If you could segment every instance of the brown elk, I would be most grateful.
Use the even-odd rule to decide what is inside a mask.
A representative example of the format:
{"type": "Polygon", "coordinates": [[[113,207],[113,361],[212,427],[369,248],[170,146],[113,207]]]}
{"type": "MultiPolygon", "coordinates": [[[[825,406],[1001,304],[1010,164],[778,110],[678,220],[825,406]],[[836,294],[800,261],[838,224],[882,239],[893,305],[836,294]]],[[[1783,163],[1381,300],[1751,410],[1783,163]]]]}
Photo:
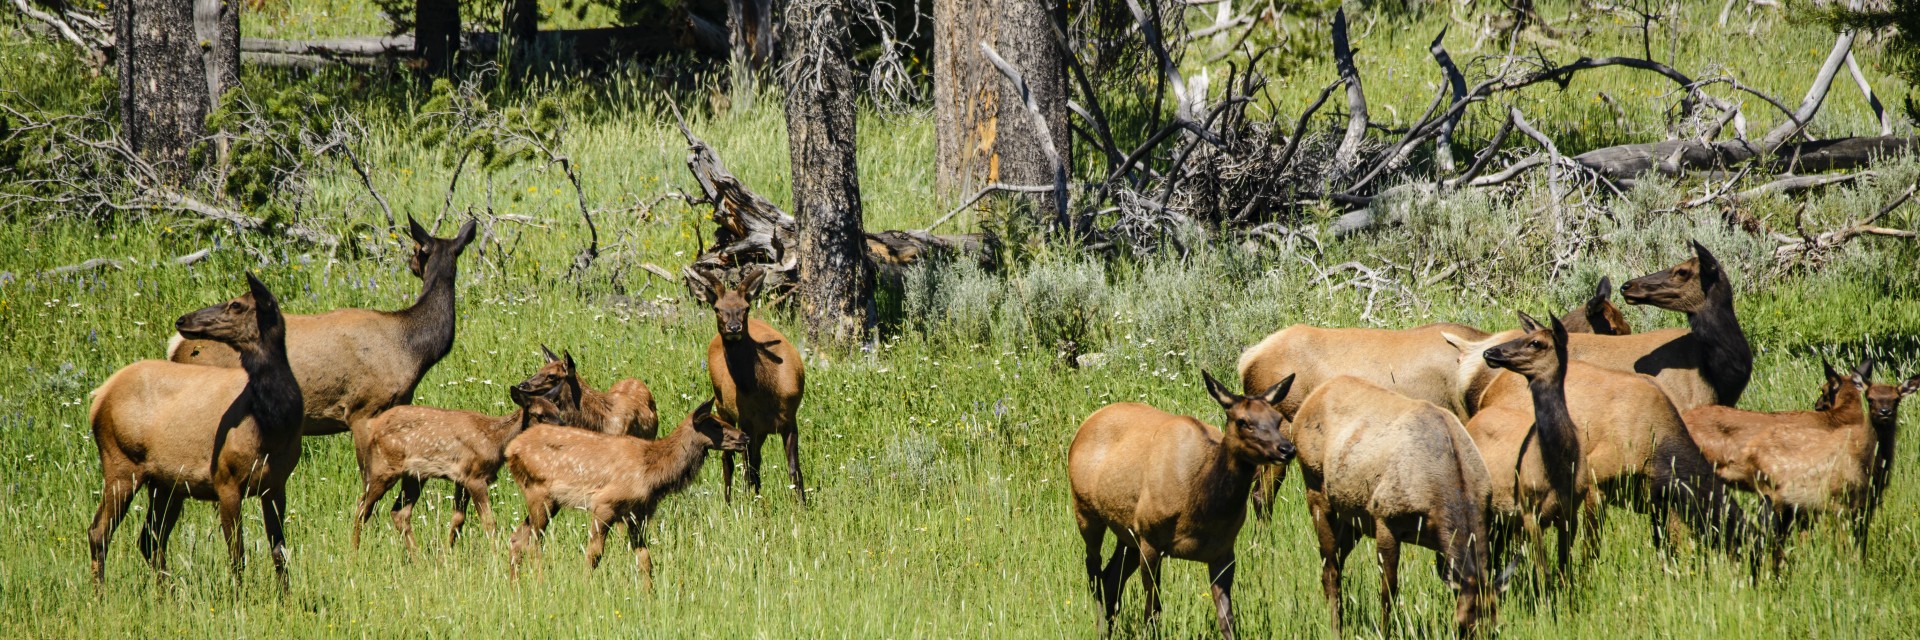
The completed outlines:
{"type": "MultiPolygon", "coordinates": [[[[761,486],[762,449],[769,437],[777,434],[783,438],[788,473],[800,504],[806,505],[806,493],[800,461],[797,414],[804,394],[804,369],[799,351],[777,329],[749,315],[765,271],[759,268],[746,274],[736,286],[728,287],[715,279],[696,287],[715,313],[718,334],[708,344],[707,365],[714,392],[714,413],[720,420],[736,425],[751,438],[744,465],[745,480],[758,496],[761,486]]],[[[731,497],[734,451],[723,452],[723,482],[727,499],[731,497]]]]}
{"type": "Polygon", "coordinates": [[[1493,492],[1489,473],[1466,430],[1454,415],[1430,402],[1409,398],[1360,378],[1343,376],[1328,381],[1310,394],[1294,417],[1288,434],[1296,444],[1308,503],[1318,536],[1322,567],[1322,586],[1330,605],[1333,627],[1337,634],[1341,625],[1341,573],[1346,558],[1361,536],[1373,536],[1381,565],[1382,633],[1388,630],[1397,593],[1400,546],[1403,542],[1436,550],[1436,567],[1457,598],[1454,620],[1458,634],[1466,637],[1495,622],[1497,592],[1506,579],[1489,579],[1490,558],[1487,519],[1493,492]]]}
{"type": "Polygon", "coordinates": [[[1735,406],[1751,378],[1753,353],[1735,314],[1732,283],[1713,255],[1696,241],[1695,256],[1668,269],[1631,280],[1621,287],[1622,297],[1630,303],[1650,305],[1687,314],[1690,329],[1666,329],[1625,336],[1571,335],[1570,354],[1575,359],[1611,369],[1653,375],[1680,411],[1711,404],[1735,406]]]}
{"type": "Polygon", "coordinates": [[[495,523],[488,492],[504,462],[506,445],[536,421],[550,423],[560,420],[560,412],[542,413],[541,409],[552,409],[551,403],[529,408],[531,396],[516,386],[508,392],[521,409],[500,418],[475,412],[410,405],[394,407],[373,418],[366,426],[365,450],[357,452],[363,471],[364,492],[356,507],[350,544],[357,549],[364,523],[371,517],[376,503],[399,482],[402,492],[393,505],[391,518],[410,552],[416,549],[410,516],[426,479],[444,479],[454,484],[453,505],[448,545],[456,544],[465,521],[470,500],[477,509],[483,528],[493,532],[495,523]]]}
{"type": "MultiPolygon", "coordinates": [[[[407,309],[390,312],[356,309],[341,309],[317,315],[291,315],[286,317],[288,357],[305,396],[304,433],[313,436],[359,429],[366,421],[390,407],[409,403],[417,385],[427,371],[450,351],[455,337],[455,289],[457,258],[474,237],[474,221],[468,220],[451,239],[435,238],[409,217],[409,232],[417,245],[408,267],[424,284],[417,302],[407,309]]],[[[233,350],[214,342],[179,335],[169,344],[168,359],[180,363],[238,368],[239,362],[233,350]]]]}
{"type": "Polygon", "coordinates": [[[1287,394],[1291,378],[1283,379],[1256,396],[1237,396],[1203,371],[1208,392],[1225,410],[1227,421],[1224,432],[1191,417],[1171,414],[1139,403],[1113,403],[1093,413],[1080,426],[1067,456],[1075,517],[1086,548],[1085,567],[1095,600],[1103,604],[1103,625],[1109,625],[1118,608],[1125,581],[1142,566],[1147,620],[1152,620],[1160,611],[1159,590],[1161,558],[1170,557],[1207,563],[1219,628],[1226,639],[1234,638],[1231,593],[1235,567],[1235,543],[1246,516],[1249,491],[1260,464],[1283,467],[1294,455],[1293,445],[1278,430],[1283,418],[1275,403],[1287,394]],[[1103,570],[1099,557],[1108,531],[1117,539],[1116,549],[1103,570]]]}
{"type": "Polygon", "coordinates": [[[1568,311],[1560,320],[1569,333],[1586,333],[1604,335],[1629,335],[1633,333],[1631,328],[1623,313],[1611,302],[1612,286],[1609,277],[1603,276],[1599,281],[1593,294],[1588,301],[1568,311]]]}
{"type": "Polygon", "coordinates": [[[1494,528],[1491,551],[1496,561],[1504,556],[1505,546],[1517,528],[1531,545],[1535,562],[1545,562],[1544,528],[1558,529],[1558,563],[1562,574],[1569,568],[1572,545],[1578,534],[1576,513],[1587,500],[1590,483],[1585,467],[1581,437],[1568,408],[1566,386],[1570,362],[1566,354],[1567,327],[1559,320],[1553,320],[1551,328],[1543,327],[1529,315],[1520,312],[1523,334],[1484,351],[1483,359],[1490,368],[1508,370],[1523,377],[1526,385],[1506,384],[1492,387],[1497,392],[1484,398],[1479,411],[1465,425],[1486,465],[1493,489],[1492,503],[1498,526],[1494,528]]]}
{"type": "Polygon", "coordinates": [[[235,581],[239,580],[244,560],[240,509],[243,498],[258,495],[280,588],[287,589],[285,521],[287,480],[301,458],[302,393],[287,361],[284,320],[274,295],[249,272],[247,295],[182,316],[175,324],[182,337],[217,341],[236,350],[242,366],[236,369],[195,366],[156,360],[140,361],[118,370],[94,391],[89,415],[102,466],[103,486],[99,508],[88,532],[95,584],[104,582],[104,565],[110,538],[139,489],[146,489],[149,507],[139,547],[160,578],[167,576],[166,546],[187,498],[217,502],[235,581]]]}
{"type": "Polygon", "coordinates": [[[519,389],[526,393],[545,397],[562,411],[562,420],[556,423],[617,435],[623,434],[652,440],[657,434],[657,412],[653,395],[642,381],[632,378],[623,379],[614,383],[604,392],[596,391],[581,379],[570,350],[562,356],[541,345],[546,361],[539,371],[519,385],[519,389]]]}
{"type": "MultiPolygon", "coordinates": [[[[1651,514],[1654,542],[1663,548],[1666,521],[1675,511],[1692,526],[1695,534],[1733,549],[1752,540],[1751,524],[1688,432],[1675,405],[1652,377],[1588,364],[1572,352],[1582,335],[1569,333],[1567,371],[1563,387],[1568,411],[1577,429],[1585,475],[1595,491],[1589,494],[1588,534],[1595,533],[1602,514],[1598,497],[1651,514]]],[[[1473,380],[1463,385],[1474,395],[1467,404],[1477,408],[1473,417],[1483,433],[1510,432],[1515,421],[1527,422],[1535,411],[1529,380],[1520,374],[1491,368],[1483,353],[1491,346],[1530,338],[1545,330],[1535,321],[1523,320],[1523,329],[1494,335],[1478,342],[1449,338],[1460,350],[1463,374],[1473,380]],[[1480,415],[1501,406],[1494,417],[1482,419],[1480,415]]],[[[1488,463],[1493,466],[1494,453],[1488,453],[1488,463]]]]}
{"type": "MultiPolygon", "coordinates": [[[[598,567],[609,529],[616,523],[625,524],[643,584],[651,586],[652,564],[642,528],[664,498],[689,486],[696,477],[710,449],[744,451],[750,438],[712,413],[713,401],[704,402],[671,433],[656,441],[546,424],[533,425],[506,447],[508,467],[521,489],[529,512],[526,521],[511,535],[510,564],[514,576],[529,546],[537,547],[545,529],[561,506],[587,510],[593,521],[586,553],[589,570],[598,567]]],[[[544,397],[530,397],[530,411],[556,411],[544,397]]]]}
{"type": "Polygon", "coordinates": [[[1889,476],[1896,442],[1898,405],[1903,398],[1920,390],[1920,374],[1897,386],[1871,382],[1873,361],[1868,357],[1851,376],[1826,367],[1827,382],[1821,410],[1777,413],[1766,413],[1714,406],[1696,408],[1685,415],[1687,427],[1701,443],[1722,477],[1759,493],[1772,522],[1774,564],[1778,565],[1788,536],[1809,513],[1833,512],[1851,516],[1855,541],[1862,554],[1866,551],[1869,526],[1889,476]]]}

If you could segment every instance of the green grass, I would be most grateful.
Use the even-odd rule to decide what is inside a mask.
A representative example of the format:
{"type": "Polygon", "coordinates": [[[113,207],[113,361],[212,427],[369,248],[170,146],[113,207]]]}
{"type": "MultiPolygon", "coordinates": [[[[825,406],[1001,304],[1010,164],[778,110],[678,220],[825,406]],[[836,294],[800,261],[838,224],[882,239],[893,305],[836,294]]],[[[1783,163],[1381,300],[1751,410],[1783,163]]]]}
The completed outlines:
{"type": "MultiPolygon", "coordinates": [[[[1001,275],[948,269],[914,281],[898,331],[871,354],[828,358],[812,353],[801,426],[814,506],[801,511],[779,481],[760,499],[721,500],[716,468],[666,504],[651,527],[656,589],[642,594],[617,536],[598,574],[583,572],[584,513],[562,513],[533,574],[507,581],[504,534],[524,513],[510,478],[493,487],[503,530],[406,558],[385,519],[375,519],[359,552],[347,549],[348,511],[359,490],[346,437],[312,438],[291,490],[292,592],[274,596],[257,511],[249,502],[247,589],[232,588],[213,510],[201,502],[188,508],[171,550],[179,580],[158,590],[136,549],[139,511],[117,531],[104,592],[88,584],[85,533],[100,489],[85,394],[121,365],[160,355],[177,315],[240,293],[242,270],[255,269],[297,314],[343,307],[400,308],[417,292],[399,240],[377,230],[379,213],[349,170],[328,166],[302,208],[308,224],[362,238],[363,253],[322,251],[242,235],[169,214],[75,223],[56,208],[13,211],[0,226],[0,432],[0,637],[303,636],[1092,637],[1096,632],[1065,488],[1065,448],[1081,418],[1105,403],[1132,399],[1217,421],[1197,371],[1229,372],[1240,349],[1285,324],[1364,325],[1365,293],[1313,283],[1314,269],[1357,259],[1411,285],[1404,294],[1381,294],[1374,322],[1394,327],[1448,319],[1504,329],[1514,309],[1558,309],[1579,301],[1600,273],[1620,280],[1677,262],[1689,236],[1710,244],[1739,278],[1739,310],[1759,354],[1747,408],[1804,409],[1815,398],[1819,353],[1849,361],[1871,345],[1889,372],[1920,373],[1920,250],[1899,241],[1861,239],[1819,271],[1773,271],[1770,240],[1727,229],[1714,209],[1656,214],[1700,187],[1652,181],[1608,206],[1570,270],[1556,273],[1543,184],[1447,199],[1407,224],[1314,251],[1210,245],[1185,258],[1084,262],[1055,247],[1001,275]],[[1109,355],[1103,367],[1065,369],[1052,354],[1060,336],[1109,355]],[[125,269],[43,277],[44,270],[101,256],[124,259],[125,269]],[[168,259],[207,247],[217,236],[225,244],[209,261],[183,268],[168,259]],[[1449,264],[1455,275],[1419,285],[1449,264]]],[[[565,150],[577,159],[609,253],[581,285],[565,279],[563,265],[586,240],[561,174],[531,166],[465,176],[451,207],[529,216],[545,229],[501,220],[461,260],[458,342],[420,386],[417,403],[505,413],[505,385],[532,373],[538,343],[574,350],[591,382],[637,375],[654,389],[666,419],[675,422],[707,394],[702,362],[712,316],[634,267],[648,261],[676,270],[694,250],[704,213],[658,194],[695,189],[651,78],[634,69],[530,92],[557,95],[573,114],[565,150]]],[[[1665,559],[1650,548],[1646,517],[1617,511],[1572,588],[1543,597],[1517,591],[1501,603],[1501,630],[1511,637],[1885,637],[1907,634],[1919,621],[1906,590],[1920,569],[1908,550],[1920,541],[1919,444],[1907,437],[1866,557],[1829,524],[1798,538],[1781,579],[1751,582],[1743,565],[1686,543],[1665,559]]],[[[1274,522],[1251,525],[1241,540],[1236,600],[1243,637],[1327,635],[1316,555],[1298,481],[1290,478],[1274,522]]],[[[436,220],[450,170],[410,123],[424,97],[401,83],[255,71],[248,81],[269,87],[303,83],[332,92],[370,128],[362,152],[395,212],[436,220]]],[[[951,205],[931,193],[933,130],[926,116],[862,117],[860,165],[868,228],[919,228],[951,205]]],[[[1708,27],[1714,8],[1687,8],[1680,68],[1724,62],[1747,81],[1793,98],[1830,41],[1818,29],[1767,19],[1752,40],[1708,27]]],[[[784,206],[790,202],[784,121],[776,94],[713,97],[690,94],[692,124],[743,181],[784,206]]],[[[1658,130],[1594,131],[1593,90],[1628,96],[1630,121],[1656,124],[1664,85],[1625,71],[1582,76],[1565,95],[1543,87],[1521,99],[1531,118],[1571,150],[1610,140],[1658,140],[1658,130]]],[[[1445,16],[1355,31],[1380,119],[1404,124],[1426,103],[1434,76],[1423,46],[1445,16]]],[[[0,82],[63,109],[111,98],[62,74],[48,48],[0,28],[0,82]]],[[[1446,636],[1453,604],[1421,550],[1404,557],[1401,633],[1446,636]]],[[[1808,220],[1825,225],[1874,209],[1910,183],[1920,166],[1889,162],[1879,178],[1808,197],[1808,220]]],[[[1214,624],[1199,565],[1169,562],[1162,634],[1211,638],[1214,624]]],[[[1348,629],[1371,636],[1378,576],[1364,547],[1349,560],[1348,629]]],[[[1822,132],[1862,131],[1864,110],[1844,80],[1821,115],[1822,132]]],[[[1322,59],[1287,74],[1278,101],[1289,114],[1332,73],[1322,59]]],[[[423,543],[442,534],[451,497],[436,483],[415,518],[423,543]]],[[[1638,42],[1610,27],[1578,45],[1595,53],[1633,52],[1638,42]]],[[[1790,229],[1795,203],[1779,200],[1752,204],[1750,212],[1790,229]]],[[[1121,637],[1142,637],[1137,586],[1121,614],[1121,637]]],[[[1636,328],[1680,325],[1675,314],[1629,307],[1636,328]]],[[[796,340],[805,332],[778,309],[767,316],[796,340]]],[[[1915,215],[1901,211],[1883,224],[1914,229],[1915,215]]],[[[343,4],[341,13],[365,17],[367,5],[343,4]]],[[[786,477],[776,453],[767,477],[786,477]]]]}

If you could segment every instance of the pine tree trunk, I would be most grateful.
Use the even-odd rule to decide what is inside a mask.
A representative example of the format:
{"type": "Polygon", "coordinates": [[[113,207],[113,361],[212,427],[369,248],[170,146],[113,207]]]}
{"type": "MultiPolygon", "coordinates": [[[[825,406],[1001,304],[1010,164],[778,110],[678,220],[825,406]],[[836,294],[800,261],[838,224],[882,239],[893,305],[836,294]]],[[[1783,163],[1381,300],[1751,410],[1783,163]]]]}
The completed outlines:
{"type": "Polygon", "coordinates": [[[215,106],[228,89],[239,87],[240,55],[239,7],[236,0],[194,0],[193,4],[195,37],[203,58],[204,72],[210,103],[215,106]]]}
{"type": "Polygon", "coordinates": [[[867,258],[855,152],[856,134],[855,93],[851,64],[851,40],[844,0],[790,0],[785,12],[783,42],[792,71],[784,78],[795,213],[801,228],[799,260],[799,299],[811,344],[844,347],[859,344],[872,318],[873,266],[867,258]]]}
{"type": "Polygon", "coordinates": [[[416,50],[421,60],[421,71],[429,75],[441,75],[451,67],[455,54],[459,51],[461,34],[461,10],[459,0],[416,0],[415,27],[416,50]]]}
{"type": "MultiPolygon", "coordinates": [[[[1067,90],[1066,66],[1047,22],[1063,17],[1063,5],[1049,0],[934,0],[934,96],[937,140],[936,187],[944,198],[964,197],[989,183],[1052,184],[1052,169],[1037,140],[1037,128],[1016,93],[983,56],[978,45],[986,41],[1023,74],[1052,131],[1055,147],[1068,155],[1067,90]]],[[[1051,211],[1051,194],[1036,194],[1035,203],[1051,211]]]]}
{"type": "Polygon", "coordinates": [[[728,10],[727,27],[729,35],[730,56],[735,63],[744,63],[751,69],[762,69],[771,59],[775,46],[775,27],[773,23],[773,0],[728,0],[728,10]]]}
{"type": "Polygon", "coordinates": [[[189,151],[203,135],[209,104],[209,69],[196,36],[195,0],[121,0],[114,2],[119,94],[123,132],[130,146],[167,179],[178,182],[190,175],[189,151]]]}

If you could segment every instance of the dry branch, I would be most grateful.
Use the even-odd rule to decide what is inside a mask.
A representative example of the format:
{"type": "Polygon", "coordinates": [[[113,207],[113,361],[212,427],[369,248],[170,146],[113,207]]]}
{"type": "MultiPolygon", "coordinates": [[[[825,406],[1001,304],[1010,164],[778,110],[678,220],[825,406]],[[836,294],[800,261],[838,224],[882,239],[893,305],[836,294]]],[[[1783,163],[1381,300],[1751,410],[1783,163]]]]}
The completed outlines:
{"type": "MultiPolygon", "coordinates": [[[[768,270],[767,285],[784,286],[794,279],[788,275],[798,266],[798,224],[795,219],[768,200],[749,189],[728,171],[712,147],[692,133],[675,103],[668,101],[689,148],[687,166],[703,192],[703,201],[714,208],[709,218],[718,225],[714,232],[713,245],[703,250],[697,258],[683,270],[683,281],[693,287],[749,265],[765,265],[768,270]]],[[[698,300],[700,292],[690,288],[689,292],[698,300]]],[[[741,274],[735,273],[730,278],[736,279],[741,274]]]]}
{"type": "Polygon", "coordinates": [[[1785,269],[1800,266],[1817,267],[1825,261],[1829,253],[1838,249],[1854,238],[1865,235],[1910,239],[1920,237],[1920,232],[1876,226],[1878,221],[1910,200],[1920,188],[1920,182],[1910,186],[1900,195],[1879,210],[1873,215],[1840,228],[1815,235],[1807,232],[1800,217],[1804,210],[1796,215],[1796,226],[1801,237],[1794,238],[1776,234],[1776,239],[1781,245],[1775,249],[1776,264],[1785,269]]]}
{"type": "Polygon", "coordinates": [[[1337,69],[1347,89],[1349,119],[1342,141],[1336,151],[1333,160],[1334,174],[1343,173],[1357,162],[1360,145],[1364,142],[1368,121],[1367,103],[1349,40],[1347,19],[1343,8],[1337,10],[1332,22],[1332,43],[1337,69]]]}

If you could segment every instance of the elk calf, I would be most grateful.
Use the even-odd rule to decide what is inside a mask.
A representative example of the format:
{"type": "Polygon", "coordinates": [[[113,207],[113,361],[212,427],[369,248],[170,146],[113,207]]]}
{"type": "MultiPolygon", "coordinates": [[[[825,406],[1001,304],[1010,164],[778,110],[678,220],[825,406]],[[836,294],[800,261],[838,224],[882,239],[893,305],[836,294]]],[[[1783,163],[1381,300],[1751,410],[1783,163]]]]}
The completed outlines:
{"type": "Polygon", "coordinates": [[[1611,302],[1612,286],[1609,277],[1603,276],[1598,282],[1592,296],[1587,302],[1570,310],[1560,319],[1569,333],[1586,333],[1602,335],[1629,335],[1633,333],[1631,328],[1623,313],[1611,302]]]}
{"type": "MultiPolygon", "coordinates": [[[[625,523],[643,583],[650,586],[652,567],[642,528],[663,498],[686,487],[695,479],[710,449],[741,451],[747,449],[749,437],[712,413],[712,400],[702,404],[671,433],[659,440],[647,440],[548,424],[533,425],[506,447],[507,465],[525,497],[528,519],[512,534],[509,561],[514,575],[530,544],[537,547],[539,538],[561,506],[588,510],[593,520],[586,556],[589,569],[597,568],[609,529],[616,523],[625,523]]],[[[532,397],[532,406],[548,404],[539,411],[554,411],[544,398],[532,397]]]]}
{"type": "Polygon", "coordinates": [[[477,508],[483,526],[489,531],[496,529],[488,491],[504,461],[506,446],[534,421],[555,422],[561,417],[547,402],[530,408],[531,396],[515,386],[509,394],[522,409],[500,418],[474,412],[410,405],[393,407],[367,423],[364,449],[358,452],[364,490],[356,508],[350,545],[358,548],[363,525],[372,515],[374,506],[398,481],[402,494],[394,501],[391,518],[410,552],[417,548],[412,531],[411,512],[427,479],[444,479],[454,484],[454,508],[447,545],[455,545],[462,529],[470,499],[477,508]]]}
{"type": "Polygon", "coordinates": [[[1487,518],[1492,492],[1489,473],[1466,430],[1454,415],[1427,401],[1412,399],[1357,378],[1343,376],[1329,381],[1310,394],[1294,417],[1289,435],[1296,444],[1309,507],[1319,539],[1323,586],[1337,634],[1341,625],[1341,573],[1346,557],[1362,535],[1374,537],[1382,572],[1382,632],[1388,630],[1397,593],[1400,544],[1409,543],[1435,550],[1437,567],[1457,599],[1454,621],[1459,635],[1470,636],[1496,619],[1496,595],[1505,578],[1490,580],[1486,574],[1490,564],[1487,518]]]}
{"type": "Polygon", "coordinates": [[[1170,414],[1139,403],[1114,403],[1095,412],[1080,426],[1067,456],[1075,516],[1086,549],[1085,568],[1096,601],[1102,602],[1106,625],[1117,612],[1124,583],[1142,565],[1147,617],[1150,621],[1160,610],[1158,589],[1161,558],[1171,557],[1207,563],[1219,627],[1226,639],[1234,636],[1230,594],[1235,570],[1235,540],[1245,520],[1249,491],[1261,464],[1283,467],[1294,455],[1293,445],[1280,433],[1281,413],[1275,407],[1293,382],[1289,376],[1255,396],[1241,396],[1230,392],[1208,374],[1203,373],[1208,391],[1227,413],[1224,432],[1191,417],[1170,414]],[[1102,570],[1100,554],[1108,531],[1118,539],[1114,554],[1102,570]]]}
{"type": "Polygon", "coordinates": [[[559,357],[542,344],[542,350],[547,360],[537,373],[520,384],[519,388],[526,393],[545,397],[561,410],[562,419],[557,424],[579,427],[614,435],[628,435],[652,440],[657,434],[657,413],[653,395],[642,381],[632,378],[617,381],[604,392],[595,391],[581,379],[570,351],[559,357]]]}
{"type": "MultiPolygon", "coordinates": [[[[760,493],[762,448],[771,435],[783,437],[788,473],[800,504],[806,505],[806,493],[800,462],[797,415],[804,391],[804,369],[799,352],[778,330],[748,315],[766,271],[753,269],[733,288],[711,279],[702,287],[696,286],[715,313],[718,334],[708,343],[707,364],[714,391],[714,412],[719,419],[738,426],[752,440],[746,450],[745,479],[756,495],[760,493]]],[[[734,451],[723,452],[723,481],[728,501],[731,496],[734,451]]]]}
{"type": "Polygon", "coordinates": [[[1865,554],[1869,526],[1889,476],[1896,441],[1898,405],[1903,398],[1920,390],[1920,374],[1897,386],[1871,382],[1872,358],[1868,358],[1849,376],[1826,367],[1828,395],[1821,400],[1825,410],[1775,413],[1763,413],[1716,406],[1696,408],[1685,415],[1686,425],[1707,451],[1721,477],[1759,493],[1770,512],[1773,528],[1773,562],[1777,565],[1784,551],[1784,540],[1807,514],[1830,511],[1851,517],[1856,546],[1865,554]]]}
{"type": "Polygon", "coordinates": [[[241,366],[237,370],[152,360],[137,362],[119,370],[94,391],[89,413],[94,441],[99,449],[104,484],[98,510],[89,531],[93,577],[97,585],[104,581],[104,565],[110,538],[139,489],[146,489],[149,505],[139,549],[162,579],[167,575],[165,548],[187,498],[217,502],[234,578],[239,580],[244,559],[240,509],[244,497],[260,496],[266,531],[280,587],[287,589],[285,522],[287,480],[301,458],[302,395],[286,357],[284,320],[274,295],[249,272],[247,295],[182,316],[175,324],[182,337],[216,341],[236,350],[241,366]]]}

